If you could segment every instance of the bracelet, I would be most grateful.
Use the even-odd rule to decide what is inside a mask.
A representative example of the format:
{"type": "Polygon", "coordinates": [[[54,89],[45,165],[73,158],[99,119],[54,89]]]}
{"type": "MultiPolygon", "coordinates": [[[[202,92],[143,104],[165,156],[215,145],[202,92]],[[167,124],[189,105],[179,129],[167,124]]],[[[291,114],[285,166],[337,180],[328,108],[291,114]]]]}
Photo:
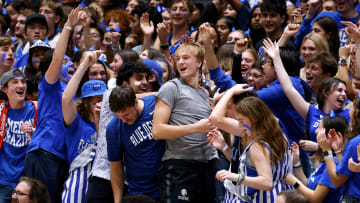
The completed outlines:
{"type": "Polygon", "coordinates": [[[220,150],[223,152],[224,152],[229,148],[228,145],[226,145],[220,150]]]}
{"type": "Polygon", "coordinates": [[[72,31],[72,27],[65,24],[63,28],[67,30],[72,31]]]}
{"type": "Polygon", "coordinates": [[[302,183],[300,181],[296,181],[296,182],[293,186],[296,190],[302,183]]]}
{"type": "Polygon", "coordinates": [[[292,168],[298,168],[302,166],[300,161],[298,162],[292,166],[294,167],[292,168]]]}
{"type": "Polygon", "coordinates": [[[355,48],[358,49],[360,48],[360,45],[355,45],[355,48]]]}
{"type": "Polygon", "coordinates": [[[79,65],[78,70],[80,70],[84,72],[86,72],[87,69],[81,66],[80,67],[79,65]]]}
{"type": "Polygon", "coordinates": [[[241,173],[239,174],[238,175],[236,180],[237,184],[240,184],[238,185],[242,184],[242,183],[245,178],[245,176],[241,173]]]}
{"type": "Polygon", "coordinates": [[[337,151],[336,150],[335,154],[342,153],[342,150],[341,149],[337,151]]]}

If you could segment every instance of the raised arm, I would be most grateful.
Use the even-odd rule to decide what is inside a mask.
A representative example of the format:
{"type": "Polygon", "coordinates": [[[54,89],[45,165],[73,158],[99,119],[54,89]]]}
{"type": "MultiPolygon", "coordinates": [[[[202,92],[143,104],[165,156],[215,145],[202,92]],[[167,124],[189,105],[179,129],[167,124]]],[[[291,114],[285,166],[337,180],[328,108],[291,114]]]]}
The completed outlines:
{"type": "Polygon", "coordinates": [[[79,86],[80,82],[84,75],[88,67],[95,63],[101,52],[102,51],[94,51],[92,52],[88,52],[84,53],[83,59],[80,64],[80,65],[75,73],[67,85],[66,88],[63,93],[62,100],[62,106],[63,118],[66,126],[68,126],[72,124],[76,117],[76,102],[74,101],[74,97],[79,86]]]}
{"type": "Polygon", "coordinates": [[[75,8],[77,9],[72,10],[70,14],[69,13],[68,18],[58,40],[59,43],[56,44],[56,46],[51,63],[45,75],[45,78],[48,83],[53,84],[58,80],[62,69],[62,65],[68,42],[71,33],[71,29],[78,21],[78,15],[80,8],[80,7],[75,8]]]}
{"type": "Polygon", "coordinates": [[[213,110],[209,118],[210,122],[215,126],[229,133],[234,135],[241,136],[242,132],[241,128],[239,128],[239,124],[238,121],[232,118],[226,116],[227,108],[228,110],[228,105],[232,103],[231,99],[232,100],[233,96],[239,94],[247,92],[251,90],[247,85],[243,84],[238,84],[227,91],[222,97],[213,110]]]}
{"type": "Polygon", "coordinates": [[[264,40],[264,44],[265,52],[272,58],[275,70],[278,80],[279,80],[284,92],[297,112],[301,115],[304,120],[306,120],[306,119],[310,104],[305,101],[304,99],[298,92],[294,87],[284,67],[280,57],[279,46],[275,43],[274,43],[270,40],[264,40]]]}
{"type": "Polygon", "coordinates": [[[143,51],[147,49],[151,46],[152,42],[152,36],[154,32],[154,27],[153,22],[149,20],[149,15],[147,12],[143,14],[140,19],[140,27],[144,35],[143,45],[142,47],[142,51],[143,51]]]}
{"type": "Polygon", "coordinates": [[[295,37],[300,29],[300,24],[288,24],[285,29],[278,42],[279,47],[285,47],[287,42],[293,37],[295,37]]]}
{"type": "Polygon", "coordinates": [[[169,105],[161,99],[157,98],[156,104],[154,112],[153,123],[152,133],[155,140],[164,139],[173,139],[185,136],[194,133],[207,133],[213,128],[208,119],[203,119],[193,124],[178,126],[170,125],[168,122],[170,118],[171,113],[171,109],[169,105]]]}

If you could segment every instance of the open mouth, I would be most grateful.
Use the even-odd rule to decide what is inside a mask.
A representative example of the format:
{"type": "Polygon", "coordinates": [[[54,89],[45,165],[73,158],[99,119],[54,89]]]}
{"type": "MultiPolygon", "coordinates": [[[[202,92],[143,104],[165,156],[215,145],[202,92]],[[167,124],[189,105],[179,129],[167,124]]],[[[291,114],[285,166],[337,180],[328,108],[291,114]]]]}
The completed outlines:
{"type": "Polygon", "coordinates": [[[24,96],[24,91],[23,90],[20,90],[16,91],[16,93],[22,96],[23,94],[24,96]]]}
{"type": "Polygon", "coordinates": [[[312,76],[306,76],[306,82],[310,82],[314,79],[313,78],[312,76]]]}

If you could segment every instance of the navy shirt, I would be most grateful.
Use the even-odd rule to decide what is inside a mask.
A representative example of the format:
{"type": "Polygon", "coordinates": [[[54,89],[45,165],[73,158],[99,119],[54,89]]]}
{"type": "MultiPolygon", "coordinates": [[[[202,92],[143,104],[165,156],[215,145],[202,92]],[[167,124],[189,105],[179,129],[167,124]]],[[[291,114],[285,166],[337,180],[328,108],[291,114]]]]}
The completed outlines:
{"type": "Polygon", "coordinates": [[[159,172],[161,161],[165,148],[165,141],[157,141],[153,139],[152,132],[153,113],[155,106],[155,96],[153,95],[147,97],[141,98],[144,102],[144,109],[134,124],[130,125],[123,123],[116,115],[108,125],[106,133],[107,140],[108,156],[109,161],[123,161],[124,166],[126,169],[126,181],[129,183],[128,188],[129,195],[131,195],[143,193],[155,199],[160,199],[159,183],[159,172]]]}

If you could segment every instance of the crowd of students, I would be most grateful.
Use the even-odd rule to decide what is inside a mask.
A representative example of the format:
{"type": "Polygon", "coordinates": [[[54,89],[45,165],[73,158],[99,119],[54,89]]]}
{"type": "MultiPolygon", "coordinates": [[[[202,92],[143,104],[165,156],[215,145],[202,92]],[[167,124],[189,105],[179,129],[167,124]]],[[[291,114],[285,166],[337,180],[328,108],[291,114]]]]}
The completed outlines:
{"type": "Polygon", "coordinates": [[[89,0],[37,1],[2,1],[2,14],[0,18],[0,202],[237,202],[360,202],[360,45],[360,6],[357,0],[164,0],[93,1],[89,0]]]}

